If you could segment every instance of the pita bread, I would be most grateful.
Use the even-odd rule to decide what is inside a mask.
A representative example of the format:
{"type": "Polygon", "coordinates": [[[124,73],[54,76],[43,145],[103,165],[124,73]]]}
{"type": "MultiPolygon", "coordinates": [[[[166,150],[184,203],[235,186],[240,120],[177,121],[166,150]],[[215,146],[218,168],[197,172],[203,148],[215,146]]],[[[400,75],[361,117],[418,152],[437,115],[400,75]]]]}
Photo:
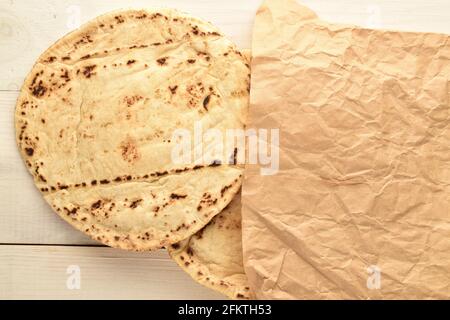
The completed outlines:
{"type": "Polygon", "coordinates": [[[208,225],[189,238],[168,247],[169,253],[174,260],[184,270],[196,281],[205,286],[224,294],[233,299],[248,299],[252,298],[243,264],[241,221],[241,198],[239,193],[223,211],[211,220],[208,225]]]}
{"type": "Polygon", "coordinates": [[[223,132],[227,129],[242,129],[247,117],[249,81],[249,66],[244,56],[213,25],[171,10],[128,10],[107,14],[99,17],[59,40],[41,56],[24,82],[16,107],[16,134],[18,146],[35,183],[47,201],[60,216],[78,229],[106,245],[131,250],[151,250],[181,241],[199,230],[227,205],[239,189],[241,182],[242,168],[228,163],[215,161],[208,164],[179,165],[172,162],[171,153],[177,143],[171,136],[177,128],[184,128],[192,133],[195,123],[201,122],[204,131],[212,127],[223,132]]]}

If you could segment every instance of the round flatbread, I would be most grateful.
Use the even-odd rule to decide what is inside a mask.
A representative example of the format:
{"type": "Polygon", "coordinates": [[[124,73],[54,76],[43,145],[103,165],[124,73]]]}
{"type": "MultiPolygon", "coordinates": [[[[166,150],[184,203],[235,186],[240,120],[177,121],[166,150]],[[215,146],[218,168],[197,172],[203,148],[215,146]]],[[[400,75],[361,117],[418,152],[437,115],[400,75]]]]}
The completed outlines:
{"type": "Polygon", "coordinates": [[[242,168],[224,161],[195,163],[193,154],[191,162],[180,164],[173,160],[173,150],[182,144],[174,133],[179,128],[192,135],[190,150],[198,150],[199,144],[194,141],[194,128],[200,124],[203,132],[213,127],[223,134],[228,129],[242,129],[246,120],[248,104],[249,68],[246,58],[214,27],[210,24],[172,10],[128,10],[107,14],[99,17],[59,40],[40,57],[25,81],[18,99],[15,118],[17,143],[28,168],[45,199],[60,216],[78,229],[104,244],[130,250],[151,250],[181,241],[199,230],[226,206],[240,187],[242,168]]]}
{"type": "Polygon", "coordinates": [[[196,281],[205,286],[224,294],[233,299],[251,299],[252,297],[246,276],[244,271],[243,260],[241,224],[241,203],[240,194],[238,194],[223,211],[212,219],[208,225],[189,238],[168,247],[169,253],[174,260],[184,270],[196,281]]]}

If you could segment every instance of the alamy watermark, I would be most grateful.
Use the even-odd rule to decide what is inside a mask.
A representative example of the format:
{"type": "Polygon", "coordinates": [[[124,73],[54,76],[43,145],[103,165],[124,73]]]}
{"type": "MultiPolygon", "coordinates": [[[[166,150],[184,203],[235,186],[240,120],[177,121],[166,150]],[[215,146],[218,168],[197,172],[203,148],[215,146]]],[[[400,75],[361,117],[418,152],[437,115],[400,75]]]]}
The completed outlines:
{"type": "Polygon", "coordinates": [[[231,129],[221,130],[214,128],[203,129],[202,121],[195,121],[193,130],[186,129],[176,129],[172,135],[172,140],[174,144],[171,155],[172,163],[187,165],[191,164],[198,165],[223,164],[260,164],[260,175],[273,175],[277,173],[279,169],[279,129],[231,129]]]}
{"type": "Polygon", "coordinates": [[[367,267],[367,271],[369,275],[366,282],[366,285],[369,290],[377,290],[381,288],[381,270],[378,266],[374,265],[369,265],[371,266],[367,267]]]}
{"type": "Polygon", "coordinates": [[[66,274],[68,274],[67,280],[66,281],[66,285],[67,289],[72,290],[77,290],[81,289],[81,270],[79,266],[77,265],[69,265],[66,270],[66,274]]]}
{"type": "Polygon", "coordinates": [[[67,18],[66,23],[66,27],[70,30],[76,29],[76,28],[80,27],[81,23],[81,7],[78,5],[71,5],[66,8],[67,18]]]}
{"type": "Polygon", "coordinates": [[[365,26],[368,28],[381,28],[383,27],[382,18],[382,11],[380,6],[375,4],[371,4],[366,8],[367,16],[365,26]]]}

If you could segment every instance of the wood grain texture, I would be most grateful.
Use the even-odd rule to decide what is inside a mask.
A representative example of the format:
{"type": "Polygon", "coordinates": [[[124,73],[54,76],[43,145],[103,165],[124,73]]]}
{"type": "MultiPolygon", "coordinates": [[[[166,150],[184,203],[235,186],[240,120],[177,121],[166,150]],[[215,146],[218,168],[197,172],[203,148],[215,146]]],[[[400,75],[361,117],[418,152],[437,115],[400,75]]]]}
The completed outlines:
{"type": "Polygon", "coordinates": [[[45,201],[35,186],[18,152],[15,139],[13,115],[18,92],[10,92],[0,92],[0,213],[0,243],[23,243],[46,244],[93,244],[97,243],[82,233],[76,230],[56,215],[45,201]]]}
{"type": "MultiPolygon", "coordinates": [[[[0,126],[0,244],[0,287],[0,299],[31,298],[104,298],[205,299],[223,297],[195,283],[172,262],[164,251],[143,254],[130,253],[103,247],[74,247],[54,245],[93,245],[98,244],[68,225],[52,212],[35,187],[17,151],[14,136],[13,114],[18,91],[25,77],[40,54],[55,41],[78,25],[106,12],[120,8],[171,7],[211,21],[241,48],[250,48],[252,26],[255,13],[262,0],[200,0],[194,1],[172,0],[114,0],[44,0],[40,1],[18,0],[0,0],[0,126]],[[79,265],[81,269],[81,290],[68,290],[66,286],[68,265],[79,265]],[[48,244],[44,246],[35,246],[30,244],[48,244]]],[[[317,12],[320,17],[329,21],[354,24],[376,28],[450,33],[450,0],[427,1],[423,0],[308,0],[301,2],[317,12]]]]}
{"type": "MultiPolygon", "coordinates": [[[[136,0],[132,1],[120,0],[85,0],[75,1],[47,0],[39,1],[17,0],[0,0],[0,66],[2,71],[0,75],[0,90],[18,90],[25,76],[41,53],[58,39],[78,25],[106,12],[122,8],[165,7],[175,8],[212,22],[241,48],[249,48],[251,44],[251,31],[255,13],[262,0],[230,0],[226,1],[210,0],[185,1],[179,0],[136,0]]],[[[317,12],[321,18],[331,21],[377,28],[450,33],[450,0],[435,0],[431,1],[417,0],[404,1],[400,0],[306,0],[301,2],[317,12]]]]}
{"type": "Polygon", "coordinates": [[[157,8],[164,7],[175,8],[212,22],[240,47],[249,46],[251,38],[251,26],[254,15],[259,4],[259,0],[231,1],[221,1],[199,0],[193,1],[171,0],[164,1],[140,0],[131,1],[119,0],[112,1],[106,0],[93,0],[71,1],[49,0],[38,1],[20,0],[1,0],[0,5],[1,36],[0,43],[0,66],[3,70],[0,74],[0,90],[15,90],[19,89],[25,76],[41,53],[58,39],[75,28],[81,23],[85,23],[99,15],[122,8],[157,8]]]}
{"type": "Polygon", "coordinates": [[[19,246],[15,245],[2,245],[0,251],[0,299],[170,299],[224,299],[224,296],[214,292],[196,283],[173,262],[166,253],[162,251],[153,253],[139,253],[126,252],[104,247],[19,246]],[[69,266],[78,266],[80,271],[80,289],[68,289],[67,281],[71,274],[67,272],[69,266]]]}
{"type": "MultiPolygon", "coordinates": [[[[74,26],[78,17],[80,22],[85,22],[98,15],[116,9],[130,7],[174,7],[213,22],[240,46],[249,48],[251,44],[251,32],[254,15],[260,2],[259,0],[233,1],[183,1],[179,0],[159,1],[109,1],[105,0],[89,1],[84,0],[75,2],[50,0],[35,2],[20,0],[0,0],[0,65],[3,71],[0,76],[0,243],[74,244],[92,244],[96,243],[66,224],[51,211],[34,186],[16,150],[13,127],[13,115],[18,88],[37,57],[50,45],[74,26]]],[[[317,12],[322,18],[332,21],[393,29],[450,33],[450,1],[446,0],[425,1],[421,0],[402,1],[398,0],[342,0],[336,1],[317,0],[302,2],[317,12]]]]}

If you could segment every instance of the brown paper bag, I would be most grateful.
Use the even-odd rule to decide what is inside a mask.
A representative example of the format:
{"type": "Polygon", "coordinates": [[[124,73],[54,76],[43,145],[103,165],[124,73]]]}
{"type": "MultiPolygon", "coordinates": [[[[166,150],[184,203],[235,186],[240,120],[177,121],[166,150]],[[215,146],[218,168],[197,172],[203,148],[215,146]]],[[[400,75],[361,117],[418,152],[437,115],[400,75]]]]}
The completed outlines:
{"type": "Polygon", "coordinates": [[[275,174],[261,175],[261,165],[247,165],[243,187],[243,238],[244,262],[251,286],[259,299],[393,299],[450,298],[450,69],[450,37],[441,34],[383,31],[327,23],[318,19],[315,13],[291,0],[267,0],[259,10],[254,25],[250,118],[249,128],[279,128],[279,170],[275,174]]]}

